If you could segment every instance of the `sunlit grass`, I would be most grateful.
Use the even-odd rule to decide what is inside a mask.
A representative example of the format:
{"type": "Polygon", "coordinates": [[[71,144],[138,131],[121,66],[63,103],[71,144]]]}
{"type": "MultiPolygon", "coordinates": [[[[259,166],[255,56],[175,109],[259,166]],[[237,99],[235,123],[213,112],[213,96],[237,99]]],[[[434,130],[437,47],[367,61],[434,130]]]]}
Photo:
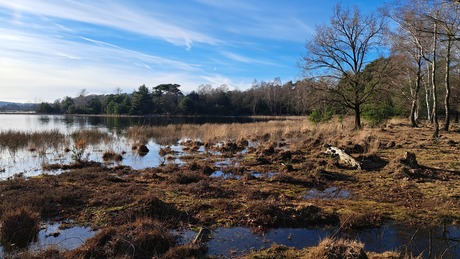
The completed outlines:
{"type": "Polygon", "coordinates": [[[271,140],[278,140],[297,132],[301,132],[315,127],[305,118],[300,119],[274,120],[272,121],[248,123],[214,124],[204,124],[200,125],[194,124],[178,124],[163,126],[134,126],[128,129],[126,133],[128,138],[136,142],[144,142],[149,139],[154,139],[158,144],[167,143],[171,144],[176,142],[180,139],[187,139],[200,140],[204,142],[213,142],[229,140],[235,140],[245,138],[253,138],[265,135],[268,135],[271,140]]]}

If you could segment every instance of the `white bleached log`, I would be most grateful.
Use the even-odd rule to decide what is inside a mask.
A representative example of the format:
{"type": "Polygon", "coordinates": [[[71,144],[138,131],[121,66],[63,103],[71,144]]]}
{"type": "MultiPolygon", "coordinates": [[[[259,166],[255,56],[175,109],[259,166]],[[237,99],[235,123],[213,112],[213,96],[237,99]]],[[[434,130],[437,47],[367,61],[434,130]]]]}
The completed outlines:
{"type": "Polygon", "coordinates": [[[338,156],[340,160],[341,161],[351,166],[357,168],[355,169],[361,170],[361,164],[355,159],[350,155],[348,154],[343,150],[337,147],[329,146],[328,146],[326,151],[324,153],[331,155],[338,156]]]}

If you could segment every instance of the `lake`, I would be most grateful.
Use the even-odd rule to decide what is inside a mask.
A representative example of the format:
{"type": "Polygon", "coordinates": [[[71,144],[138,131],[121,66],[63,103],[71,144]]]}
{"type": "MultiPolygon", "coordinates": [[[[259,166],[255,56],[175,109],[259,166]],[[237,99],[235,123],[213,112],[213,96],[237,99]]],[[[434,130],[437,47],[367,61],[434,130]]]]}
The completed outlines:
{"type": "Polygon", "coordinates": [[[140,117],[115,117],[93,116],[63,115],[50,115],[28,114],[0,114],[0,131],[10,130],[33,131],[40,131],[58,129],[60,132],[67,133],[78,130],[96,128],[104,130],[122,130],[134,125],[162,126],[172,124],[193,124],[216,123],[245,123],[269,120],[265,118],[241,117],[188,116],[162,116],[140,117]]]}

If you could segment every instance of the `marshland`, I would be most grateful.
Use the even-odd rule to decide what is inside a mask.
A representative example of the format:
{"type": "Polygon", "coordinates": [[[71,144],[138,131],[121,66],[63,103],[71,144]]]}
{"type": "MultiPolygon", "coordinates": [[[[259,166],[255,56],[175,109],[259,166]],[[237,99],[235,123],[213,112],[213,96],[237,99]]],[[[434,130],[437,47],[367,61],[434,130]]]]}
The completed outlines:
{"type": "Polygon", "coordinates": [[[460,105],[460,65],[460,0],[355,1],[355,7],[329,1],[252,2],[236,1],[164,1],[43,1],[0,2],[2,83],[0,110],[9,112],[0,116],[0,258],[414,258],[460,258],[460,105]],[[35,104],[22,104],[15,101],[32,100],[46,100],[35,104]]]}
{"type": "MultiPolygon", "coordinates": [[[[10,229],[2,227],[2,239],[4,257],[108,258],[115,257],[186,257],[205,258],[238,257],[242,258],[317,257],[323,246],[352,250],[372,258],[395,258],[415,256],[458,257],[460,249],[460,215],[459,196],[460,173],[458,125],[453,125],[452,132],[443,132],[438,140],[431,137],[431,127],[412,128],[405,119],[392,119],[378,127],[368,127],[354,131],[352,118],[336,119],[315,125],[305,117],[265,118],[261,121],[238,123],[171,124],[160,126],[136,124],[129,127],[112,128],[80,122],[81,130],[72,123],[88,117],[67,118],[53,115],[47,119],[63,122],[60,127],[51,130],[45,122],[40,132],[9,128],[0,130],[3,179],[0,183],[2,226],[14,225],[10,229]],[[337,157],[325,152],[328,146],[339,147],[360,162],[361,170],[344,163],[337,157]],[[20,241],[6,238],[18,231],[17,225],[29,230],[20,241]],[[77,241],[68,246],[58,244],[66,240],[77,241]],[[410,162],[407,153],[416,154],[410,162]]],[[[45,115],[0,115],[1,116],[27,116],[26,124],[44,120],[45,115]]]]}

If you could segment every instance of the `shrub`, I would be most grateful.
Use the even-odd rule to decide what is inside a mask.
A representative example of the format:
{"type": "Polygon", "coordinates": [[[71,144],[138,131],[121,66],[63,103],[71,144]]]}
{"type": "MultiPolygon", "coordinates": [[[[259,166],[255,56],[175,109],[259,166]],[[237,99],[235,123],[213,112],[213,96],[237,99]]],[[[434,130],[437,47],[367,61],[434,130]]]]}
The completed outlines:
{"type": "Polygon", "coordinates": [[[384,102],[382,103],[370,105],[364,108],[362,114],[363,118],[367,120],[371,126],[375,126],[379,125],[398,114],[398,112],[394,105],[390,102],[384,102]]]}
{"type": "Polygon", "coordinates": [[[313,110],[309,116],[309,121],[313,123],[316,124],[320,122],[321,122],[321,120],[322,116],[321,111],[317,110],[313,110]]]}
{"type": "Polygon", "coordinates": [[[309,118],[310,122],[314,123],[315,124],[322,122],[326,122],[330,121],[333,117],[334,112],[333,111],[330,107],[325,108],[327,109],[319,110],[315,110],[310,114],[309,118]]]}
{"type": "Polygon", "coordinates": [[[1,222],[0,235],[2,243],[6,248],[11,248],[15,247],[20,248],[26,247],[31,242],[35,240],[39,231],[39,218],[38,213],[35,213],[30,210],[23,207],[18,209],[5,212],[2,217],[1,222]]]}

